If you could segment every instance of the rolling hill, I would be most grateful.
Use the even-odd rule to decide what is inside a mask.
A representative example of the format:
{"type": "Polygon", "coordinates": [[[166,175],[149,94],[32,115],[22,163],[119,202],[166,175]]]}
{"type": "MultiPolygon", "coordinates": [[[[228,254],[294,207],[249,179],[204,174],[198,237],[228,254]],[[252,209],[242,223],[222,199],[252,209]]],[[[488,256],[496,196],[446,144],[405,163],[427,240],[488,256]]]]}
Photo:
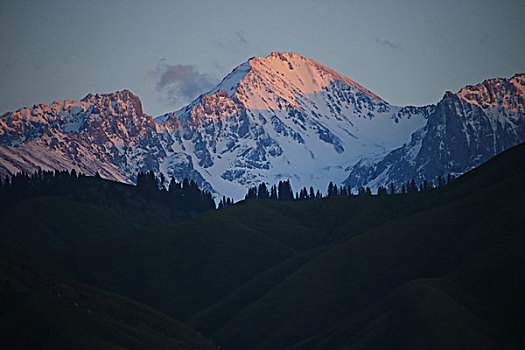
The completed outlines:
{"type": "MultiPolygon", "coordinates": [[[[293,201],[247,200],[228,208],[209,212],[184,222],[166,222],[151,226],[143,225],[125,234],[110,234],[74,244],[36,248],[31,243],[38,233],[20,224],[16,238],[2,234],[2,243],[28,252],[41,265],[63,277],[133,299],[190,325],[225,349],[339,349],[428,348],[521,348],[525,342],[522,322],[525,267],[522,210],[525,143],[503,153],[445,186],[425,192],[382,196],[329,197],[321,200],[293,201]]],[[[35,202],[46,203],[45,197],[19,202],[1,222],[35,208],[35,202]]],[[[71,203],[75,198],[53,197],[53,208],[75,208],[71,203]]]]}

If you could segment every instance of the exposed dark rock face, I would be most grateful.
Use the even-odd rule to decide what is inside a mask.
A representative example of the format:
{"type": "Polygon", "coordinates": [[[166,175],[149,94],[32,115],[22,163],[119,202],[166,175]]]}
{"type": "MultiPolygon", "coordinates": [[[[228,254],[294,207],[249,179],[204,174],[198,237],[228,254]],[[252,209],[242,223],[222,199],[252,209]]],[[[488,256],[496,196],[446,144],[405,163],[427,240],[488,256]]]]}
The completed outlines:
{"type": "Polygon", "coordinates": [[[384,157],[376,160],[364,159],[351,168],[346,183],[354,187],[368,186],[372,187],[385,186],[392,182],[398,186],[413,179],[417,182],[428,181],[435,181],[438,176],[459,175],[477,166],[506,149],[525,141],[525,74],[520,74],[508,79],[491,79],[475,86],[468,86],[456,94],[448,91],[428,118],[427,125],[413,134],[409,143],[389,153],[384,157]]]}

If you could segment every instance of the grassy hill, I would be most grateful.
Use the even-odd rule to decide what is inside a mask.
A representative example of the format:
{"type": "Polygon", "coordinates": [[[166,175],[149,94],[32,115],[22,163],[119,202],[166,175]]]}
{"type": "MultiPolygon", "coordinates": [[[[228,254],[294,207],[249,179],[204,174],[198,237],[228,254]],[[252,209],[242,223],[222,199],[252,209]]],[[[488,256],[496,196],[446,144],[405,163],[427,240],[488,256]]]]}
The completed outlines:
{"type": "Polygon", "coordinates": [[[8,191],[0,186],[0,224],[2,228],[0,240],[35,253],[70,248],[125,235],[144,227],[156,226],[164,223],[181,221],[195,216],[206,209],[196,205],[188,205],[182,200],[165,191],[154,191],[154,193],[145,193],[135,186],[88,176],[72,177],[68,173],[53,176],[48,173],[34,182],[30,177],[22,177],[23,181],[14,181],[8,191]]]}
{"type": "Polygon", "coordinates": [[[22,252],[5,246],[1,248],[0,261],[0,327],[3,349],[162,349],[218,349],[210,341],[188,327],[163,314],[131,300],[64,278],[38,267],[22,252]]]}
{"type": "Polygon", "coordinates": [[[524,227],[521,215],[524,190],[521,182],[525,177],[525,168],[522,162],[525,149],[523,145],[505,153],[446,187],[414,198],[412,204],[420,209],[397,217],[354,236],[348,231],[348,239],[329,247],[285,276],[276,276],[270,288],[265,276],[256,278],[224,301],[194,316],[189,323],[202,330],[226,348],[237,349],[248,347],[252,349],[283,348],[314,349],[451,348],[520,348],[524,343],[524,327],[520,320],[523,310],[522,296],[525,292],[525,259],[522,253],[525,247],[524,227]],[[267,292],[240,306],[234,302],[249,293],[255,285],[264,285],[267,292]],[[225,321],[222,316],[225,301],[237,306],[225,321]]]}
{"type": "Polygon", "coordinates": [[[340,197],[298,202],[246,201],[229,208],[210,212],[184,222],[170,222],[170,212],[160,206],[151,205],[144,217],[139,213],[146,203],[135,204],[133,194],[122,187],[129,201],[121,205],[93,205],[93,201],[80,201],[62,196],[32,198],[16,203],[0,215],[0,223],[9,229],[2,232],[3,243],[32,253],[34,259],[68,278],[130,298],[187,323],[226,349],[356,349],[413,348],[522,348],[525,344],[525,328],[519,320],[524,311],[521,295],[525,295],[525,269],[522,209],[525,144],[509,150],[444,187],[426,192],[402,195],[340,197]],[[66,222],[59,221],[63,212],[68,213],[66,222]],[[157,224],[153,224],[157,207],[159,211],[157,224]]]}

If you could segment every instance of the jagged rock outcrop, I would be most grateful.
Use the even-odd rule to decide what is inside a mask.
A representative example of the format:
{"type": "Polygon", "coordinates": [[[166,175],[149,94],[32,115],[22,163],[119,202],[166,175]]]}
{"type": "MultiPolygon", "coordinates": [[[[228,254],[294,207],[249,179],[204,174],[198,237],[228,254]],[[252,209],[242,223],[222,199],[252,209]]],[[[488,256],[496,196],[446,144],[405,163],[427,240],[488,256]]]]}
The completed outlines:
{"type": "Polygon", "coordinates": [[[435,181],[438,176],[459,175],[477,166],[506,149],[525,141],[525,74],[519,74],[509,79],[489,79],[478,85],[465,87],[457,93],[447,92],[430,115],[425,126],[412,134],[410,142],[378,159],[363,159],[350,169],[346,183],[353,187],[367,186],[373,188],[387,185],[392,182],[399,186],[403,183],[412,179],[418,182],[435,181]]]}

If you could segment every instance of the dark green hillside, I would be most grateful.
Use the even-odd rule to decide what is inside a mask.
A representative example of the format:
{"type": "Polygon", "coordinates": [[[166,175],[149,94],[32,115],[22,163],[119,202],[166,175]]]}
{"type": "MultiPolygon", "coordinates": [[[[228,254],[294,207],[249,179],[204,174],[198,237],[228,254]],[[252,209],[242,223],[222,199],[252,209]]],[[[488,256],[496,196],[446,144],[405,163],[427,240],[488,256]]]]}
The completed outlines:
{"type": "Polygon", "coordinates": [[[221,222],[216,220],[221,213],[217,212],[198,220],[198,225],[193,221],[146,230],[135,234],[53,254],[52,258],[60,269],[69,276],[145,303],[178,319],[184,319],[203,308],[213,304],[236,288],[273,265],[296,254],[292,249],[245,225],[232,221],[221,222]]]}
{"type": "MultiPolygon", "coordinates": [[[[525,329],[520,319],[524,313],[525,275],[523,207],[525,170],[525,143],[505,152],[446,186],[424,192],[399,195],[337,197],[306,201],[249,200],[221,210],[211,211],[187,221],[173,223],[173,213],[154,198],[137,195],[135,187],[119,187],[119,196],[130,200],[114,201],[113,194],[95,205],[98,197],[41,196],[23,199],[4,209],[0,215],[3,243],[34,253],[32,258],[53,268],[61,275],[135,300],[187,323],[226,349],[362,349],[523,348],[525,329]]],[[[32,301],[21,298],[20,307],[32,301]]],[[[181,217],[193,215],[186,210],[181,217]]]]}
{"type": "Polygon", "coordinates": [[[158,312],[132,301],[49,273],[20,258],[21,253],[3,248],[0,255],[0,326],[2,349],[180,349],[218,349],[212,343],[201,335],[182,324],[158,312]]]}
{"type": "Polygon", "coordinates": [[[341,197],[299,202],[259,200],[243,202],[223,210],[210,212],[192,220],[143,230],[135,234],[119,237],[53,253],[56,265],[71,277],[135,299],[179,319],[185,319],[202,310],[211,306],[236,289],[271,267],[304,253],[311,257],[310,250],[324,247],[362,233],[393,218],[420,210],[422,206],[413,201],[418,197],[399,196],[370,197],[341,197]]]}
{"type": "MultiPolygon", "coordinates": [[[[413,200],[424,210],[404,215],[331,247],[284,278],[280,276],[269,291],[244,307],[208,334],[227,349],[240,349],[248,347],[252,349],[283,348],[296,345],[298,349],[387,348],[518,348],[524,344],[524,328],[519,316],[524,313],[522,298],[525,293],[525,260],[522,253],[525,248],[524,226],[521,214],[523,208],[525,169],[523,162],[525,149],[523,144],[505,153],[447,187],[413,200]],[[257,325],[247,329],[246,325],[257,325]]],[[[195,317],[191,323],[199,329],[212,330],[208,320],[222,319],[217,313],[222,310],[219,305],[195,317]]]]}
{"type": "Polygon", "coordinates": [[[98,177],[79,176],[65,172],[43,172],[30,176],[19,174],[9,183],[4,181],[0,189],[0,215],[1,239],[21,248],[33,251],[46,251],[73,247],[128,234],[140,228],[187,219],[203,211],[210,209],[207,202],[187,203],[171,193],[156,190],[145,192],[139,187],[102,179],[98,177]]]}

